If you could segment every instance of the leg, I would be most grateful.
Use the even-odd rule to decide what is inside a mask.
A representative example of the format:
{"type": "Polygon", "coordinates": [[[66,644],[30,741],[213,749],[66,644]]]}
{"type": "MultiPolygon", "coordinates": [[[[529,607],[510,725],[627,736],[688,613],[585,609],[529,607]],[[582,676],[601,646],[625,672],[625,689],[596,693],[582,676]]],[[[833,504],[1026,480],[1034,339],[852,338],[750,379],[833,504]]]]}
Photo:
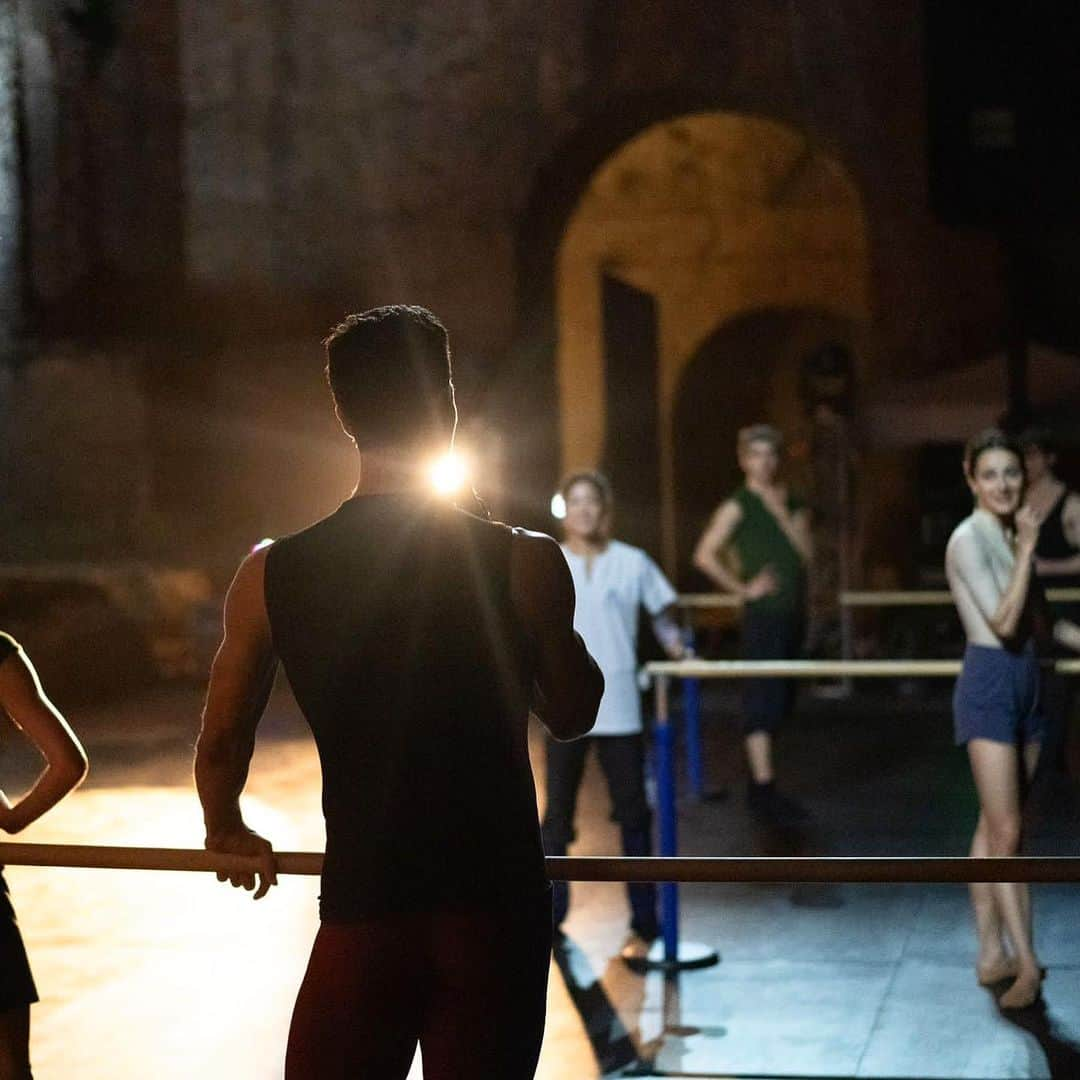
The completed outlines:
{"type": "MultiPolygon", "coordinates": [[[[751,783],[759,785],[772,783],[774,779],[772,748],[773,715],[776,711],[779,687],[776,680],[748,679],[743,686],[743,727],[747,759],[751,783]]],[[[776,619],[769,614],[751,610],[744,611],[741,635],[741,656],[747,660],[774,659],[780,651],[776,637],[776,619]]]]}
{"type": "Polygon", "coordinates": [[[474,1080],[480,1076],[501,1080],[530,1080],[534,1075],[543,1036],[550,955],[550,899],[546,893],[540,898],[530,897],[512,911],[441,913],[433,917],[429,942],[434,975],[432,992],[420,1038],[425,1080],[474,1080]]]}
{"type": "MultiPolygon", "coordinates": [[[[980,985],[991,986],[1007,978],[1015,977],[1017,970],[1016,960],[1007,953],[1004,943],[1001,917],[994,897],[993,886],[988,883],[973,883],[968,886],[974,912],[978,944],[977,975],[980,985]]],[[[990,853],[985,816],[980,813],[969,855],[974,858],[988,857],[990,853]]]]}
{"type": "Polygon", "coordinates": [[[772,751],[772,735],[768,730],[756,729],[748,732],[745,737],[745,748],[751,779],[756,784],[767,784],[774,781],[774,773],[772,751]]]}
{"type": "MultiPolygon", "coordinates": [[[[1023,754],[1025,776],[1029,786],[1040,766],[1044,747],[1042,743],[1037,741],[1032,741],[1025,744],[1023,754]]],[[[1017,883],[1020,893],[1022,909],[1029,939],[1033,941],[1033,923],[1030,886],[1026,883],[1017,883]]]]}
{"type": "MultiPolygon", "coordinates": [[[[1008,744],[976,737],[968,742],[968,752],[979,797],[988,853],[992,856],[1013,856],[1019,849],[1021,825],[1020,798],[1020,761],[1016,748],[1008,744]]],[[[991,885],[992,895],[1001,921],[1012,945],[1018,968],[1017,980],[1000,1002],[1004,1008],[1023,1007],[1032,1003],[1037,996],[1042,975],[1034,950],[1025,912],[1022,892],[1016,883],[1003,882],[991,885]]]]}
{"type": "Polygon", "coordinates": [[[323,924],[318,933],[292,1016],[285,1067],[285,1080],[351,1080],[356,1077],[378,1077],[382,1080],[403,1080],[408,1074],[420,1033],[426,990],[427,974],[417,942],[420,916],[390,916],[348,924],[323,924]]]}
{"type": "MultiPolygon", "coordinates": [[[[542,826],[543,843],[547,855],[564,856],[568,845],[574,840],[574,821],[577,798],[589,745],[594,740],[585,738],[565,743],[550,738],[546,739],[546,803],[542,826]]],[[[555,882],[553,886],[552,924],[558,930],[567,915],[569,904],[569,888],[566,882],[555,882]]]]}
{"type": "Polygon", "coordinates": [[[1080,685],[1080,676],[1067,676],[1063,707],[1064,719],[1064,758],[1066,775],[1075,781],[1080,781],[1080,719],[1076,715],[1077,690],[1080,685]]]}
{"type": "MultiPolygon", "coordinates": [[[[651,822],[652,815],[646,799],[644,779],[644,736],[636,735],[598,737],[596,741],[600,762],[608,787],[613,809],[613,818],[621,826],[623,854],[632,857],[643,857],[652,854],[651,822]]],[[[631,929],[643,939],[650,941],[659,935],[659,922],[657,912],[657,891],[655,885],[647,883],[628,883],[627,891],[631,912],[631,929]]]]}
{"type": "MultiPolygon", "coordinates": [[[[752,813],[769,821],[793,823],[806,819],[806,812],[800,805],[776,791],[773,750],[775,732],[790,712],[794,697],[794,685],[789,679],[748,679],[744,688],[744,707],[743,724],[750,781],[748,787],[748,803],[752,813]]],[[[798,612],[775,611],[771,612],[749,612],[744,617],[742,655],[748,660],[778,660],[794,658],[799,654],[802,634],[802,620],[798,612]]]]}
{"type": "Polygon", "coordinates": [[[0,1080],[32,1080],[29,1056],[29,1023],[30,1009],[27,1004],[0,1012],[0,1080]]]}

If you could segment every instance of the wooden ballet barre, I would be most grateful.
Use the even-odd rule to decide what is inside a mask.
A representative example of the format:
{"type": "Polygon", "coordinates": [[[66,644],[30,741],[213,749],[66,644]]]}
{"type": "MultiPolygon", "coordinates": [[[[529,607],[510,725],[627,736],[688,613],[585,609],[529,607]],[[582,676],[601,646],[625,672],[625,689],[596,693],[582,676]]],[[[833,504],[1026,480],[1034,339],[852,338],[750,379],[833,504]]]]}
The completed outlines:
{"type": "MultiPolygon", "coordinates": [[[[1001,881],[1051,883],[1080,883],[1080,857],[1024,857],[994,858],[944,857],[636,857],[547,857],[547,870],[551,880],[603,882],[764,883],[960,883],[1001,881]]],[[[0,865],[139,870],[214,872],[220,870],[257,871],[257,861],[246,857],[217,855],[201,849],[149,848],[33,843],[0,843],[0,865]]],[[[317,852],[275,852],[279,874],[317,876],[322,870],[323,856],[317,852]]]]}
{"type": "MultiPolygon", "coordinates": [[[[961,671],[961,660],[714,660],[691,659],[680,661],[654,661],[645,665],[645,670],[651,675],[695,679],[776,678],[901,677],[956,677],[961,671]]],[[[1080,658],[1047,662],[1058,674],[1080,675],[1080,658]]]]}
{"type": "MultiPolygon", "coordinates": [[[[954,600],[948,590],[877,590],[875,591],[844,591],[839,594],[840,606],[853,607],[922,606],[942,606],[954,604],[954,600]]],[[[1046,597],[1049,602],[1068,603],[1080,602],[1080,588],[1051,588],[1046,591],[1046,597]]]]}
{"type": "Polygon", "coordinates": [[[695,608],[705,609],[722,608],[732,608],[744,606],[742,598],[733,593],[694,593],[690,594],[680,594],[675,602],[678,607],[690,609],[695,608]]]}
{"type": "MultiPolygon", "coordinates": [[[[946,606],[955,603],[948,590],[924,590],[850,590],[841,592],[837,598],[841,607],[938,606],[946,606]]],[[[743,606],[743,598],[731,593],[714,592],[680,594],[676,602],[677,606],[686,609],[734,608],[743,606]]],[[[1080,588],[1052,588],[1046,591],[1046,597],[1051,603],[1080,603],[1080,588]]]]}

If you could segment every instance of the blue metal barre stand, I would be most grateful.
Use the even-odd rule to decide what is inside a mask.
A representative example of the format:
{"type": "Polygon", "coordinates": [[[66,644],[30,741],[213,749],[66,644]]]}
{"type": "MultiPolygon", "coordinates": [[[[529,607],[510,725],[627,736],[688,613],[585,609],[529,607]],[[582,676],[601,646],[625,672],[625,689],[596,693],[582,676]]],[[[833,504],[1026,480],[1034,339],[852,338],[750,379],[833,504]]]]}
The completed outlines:
{"type": "MultiPolygon", "coordinates": [[[[700,681],[695,678],[684,679],[682,685],[682,709],[684,742],[687,762],[687,770],[691,791],[698,800],[704,800],[704,771],[700,724],[700,681]]],[[[695,633],[691,623],[684,627],[683,636],[685,647],[690,650],[695,650],[695,633]]]]}
{"type": "MultiPolygon", "coordinates": [[[[685,677],[681,682],[683,735],[690,789],[695,799],[705,802],[719,802],[727,799],[730,792],[724,787],[706,793],[704,758],[701,729],[701,680],[695,677],[685,677]]],[[[693,626],[688,623],[684,627],[684,641],[688,649],[695,649],[695,637],[693,626]]]]}
{"type": "MultiPolygon", "coordinates": [[[[669,692],[669,676],[662,674],[655,678],[656,721],[655,733],[659,843],[661,856],[675,856],[678,850],[677,829],[677,786],[675,730],[670,721],[669,692]]],[[[660,970],[669,973],[708,967],[719,963],[719,953],[702,944],[679,941],[679,907],[678,884],[666,881],[660,887],[662,937],[653,944],[647,957],[635,965],[645,969],[660,970]]]]}

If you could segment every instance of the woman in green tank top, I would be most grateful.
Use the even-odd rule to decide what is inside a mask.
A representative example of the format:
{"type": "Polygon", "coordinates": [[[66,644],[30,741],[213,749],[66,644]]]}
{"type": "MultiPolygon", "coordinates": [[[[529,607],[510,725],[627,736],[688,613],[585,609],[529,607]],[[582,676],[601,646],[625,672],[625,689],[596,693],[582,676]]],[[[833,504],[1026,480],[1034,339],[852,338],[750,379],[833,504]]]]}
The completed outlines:
{"type": "MultiPolygon", "coordinates": [[[[721,589],[742,599],[742,655],[747,660],[792,659],[801,652],[807,566],[811,556],[810,522],[806,506],[777,480],[783,437],[770,425],[756,425],[740,430],[737,450],[746,483],[719,507],[697,545],[693,563],[721,589]],[[741,576],[724,563],[724,552],[732,547],[738,556],[741,576]]],[[[749,679],[744,681],[743,720],[746,752],[750,774],[746,799],[751,813],[770,822],[787,823],[804,819],[807,813],[799,804],[775,790],[772,736],[791,709],[793,682],[783,679],[749,679]]]]}

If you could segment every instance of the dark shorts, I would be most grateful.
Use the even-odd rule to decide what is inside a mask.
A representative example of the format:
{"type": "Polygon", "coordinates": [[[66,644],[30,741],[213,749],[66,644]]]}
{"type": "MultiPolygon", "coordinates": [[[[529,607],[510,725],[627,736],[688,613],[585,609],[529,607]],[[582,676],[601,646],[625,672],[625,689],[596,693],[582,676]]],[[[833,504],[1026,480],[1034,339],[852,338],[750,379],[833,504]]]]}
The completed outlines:
{"type": "Polygon", "coordinates": [[[18,927],[5,880],[0,871],[0,1013],[31,1004],[39,1000],[23,943],[18,927]]]}
{"type": "MultiPolygon", "coordinates": [[[[741,629],[741,655],[744,660],[774,660],[797,659],[801,651],[804,625],[803,613],[797,609],[758,609],[748,604],[743,613],[741,629]]],[[[788,678],[746,679],[743,686],[743,730],[748,734],[759,731],[774,732],[792,709],[797,688],[796,680],[788,678]]]]}
{"type": "Polygon", "coordinates": [[[962,670],[955,687],[953,698],[955,741],[960,746],[976,738],[1017,745],[1041,741],[1043,736],[1043,717],[1040,692],[1040,671],[1038,659],[1031,644],[1018,654],[1001,648],[968,644],[964,654],[962,670]]]}
{"type": "Polygon", "coordinates": [[[285,1080],[405,1080],[419,1042],[425,1079],[438,1080],[471,1076],[505,1080],[532,1080],[543,1039],[552,930],[550,889],[523,896],[514,907],[499,911],[417,912],[372,917],[349,923],[323,923],[316,938],[291,1022],[285,1069],[285,1080]]]}

